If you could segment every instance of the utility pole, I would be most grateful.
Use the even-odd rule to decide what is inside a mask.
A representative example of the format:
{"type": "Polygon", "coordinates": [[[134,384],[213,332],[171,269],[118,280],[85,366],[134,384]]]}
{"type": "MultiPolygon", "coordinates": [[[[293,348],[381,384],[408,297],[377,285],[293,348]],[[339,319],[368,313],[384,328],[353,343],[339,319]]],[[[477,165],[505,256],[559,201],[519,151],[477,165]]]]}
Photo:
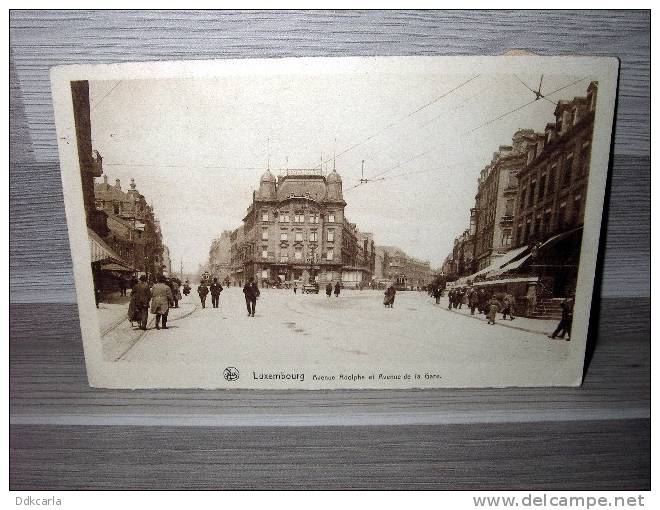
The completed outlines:
{"type": "Polygon", "coordinates": [[[362,164],[361,175],[360,184],[364,184],[368,182],[368,179],[365,179],[364,176],[364,165],[365,161],[363,160],[362,159],[361,166],[362,164]]]}

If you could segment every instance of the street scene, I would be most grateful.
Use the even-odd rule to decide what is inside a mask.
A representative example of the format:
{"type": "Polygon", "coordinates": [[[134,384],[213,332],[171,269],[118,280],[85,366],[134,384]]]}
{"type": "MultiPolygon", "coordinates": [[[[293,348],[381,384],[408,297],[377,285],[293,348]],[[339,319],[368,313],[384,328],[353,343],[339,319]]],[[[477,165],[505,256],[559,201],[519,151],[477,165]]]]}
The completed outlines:
{"type": "Polygon", "coordinates": [[[170,365],[208,363],[232,369],[265,360],[276,365],[315,366],[322,375],[325,360],[339,361],[347,370],[389,365],[398,360],[437,368],[437,376],[467,386],[499,370],[530,371],[549,382],[569,355],[598,86],[589,76],[532,74],[452,75],[425,73],[416,78],[394,76],[385,86],[371,75],[339,76],[331,83],[319,76],[252,80],[247,76],[218,79],[71,82],[94,288],[103,353],[105,361],[170,365]]]}

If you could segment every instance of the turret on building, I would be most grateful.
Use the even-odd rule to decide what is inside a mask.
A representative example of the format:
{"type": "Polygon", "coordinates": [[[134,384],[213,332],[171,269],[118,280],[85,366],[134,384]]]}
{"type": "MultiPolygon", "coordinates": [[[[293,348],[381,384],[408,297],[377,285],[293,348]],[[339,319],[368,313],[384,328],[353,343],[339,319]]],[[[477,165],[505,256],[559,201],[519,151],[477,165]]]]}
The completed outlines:
{"type": "Polygon", "coordinates": [[[326,176],[321,169],[289,169],[276,178],[269,169],[261,177],[258,190],[253,193],[253,199],[243,220],[243,226],[230,234],[231,279],[240,284],[250,278],[255,278],[259,284],[273,285],[298,280],[304,284],[313,281],[324,283],[328,281],[342,281],[345,286],[365,286],[371,284],[375,255],[372,240],[360,235],[356,226],[346,220],[341,176],[334,170],[326,176]]]}

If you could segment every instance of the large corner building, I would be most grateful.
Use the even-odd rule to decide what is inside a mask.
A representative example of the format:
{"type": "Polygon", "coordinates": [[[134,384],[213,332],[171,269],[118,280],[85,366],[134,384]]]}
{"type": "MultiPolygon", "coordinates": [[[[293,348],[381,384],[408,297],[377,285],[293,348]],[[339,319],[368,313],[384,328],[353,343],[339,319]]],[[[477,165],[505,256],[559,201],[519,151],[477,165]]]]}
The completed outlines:
{"type": "Polygon", "coordinates": [[[241,227],[232,232],[230,238],[231,276],[234,281],[240,284],[253,277],[260,285],[298,280],[304,283],[315,281],[320,284],[330,281],[341,281],[345,287],[368,286],[371,282],[375,261],[375,247],[371,234],[359,232],[356,226],[347,220],[344,213],[346,203],[343,197],[341,176],[334,170],[326,176],[323,171],[312,169],[291,169],[276,178],[268,169],[261,178],[258,190],[254,191],[252,203],[248,208],[241,227]]]}

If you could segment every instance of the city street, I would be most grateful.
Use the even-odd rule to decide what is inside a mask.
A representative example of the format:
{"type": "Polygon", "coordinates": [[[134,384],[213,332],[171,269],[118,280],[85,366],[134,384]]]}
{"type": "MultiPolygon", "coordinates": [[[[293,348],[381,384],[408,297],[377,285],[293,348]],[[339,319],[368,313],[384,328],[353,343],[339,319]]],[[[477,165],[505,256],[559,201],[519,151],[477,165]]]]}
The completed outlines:
{"type": "MultiPolygon", "coordinates": [[[[120,349],[106,345],[104,351],[118,353],[117,360],[155,364],[163,366],[213,364],[222,369],[228,366],[248,368],[251,377],[254,366],[264,369],[305,369],[309,384],[315,375],[330,375],[334,366],[346,372],[377,373],[383,367],[400,367],[400,373],[412,370],[421,373],[420,385],[442,385],[441,379],[451,377],[453,384],[476,385],[485,380],[492,381],[494,372],[502,374],[506,385],[507,374],[525,374],[538,383],[549,379],[560,370],[573,342],[550,340],[545,335],[552,330],[552,322],[525,319],[488,326],[483,317],[472,317],[463,310],[449,312],[445,297],[439,306],[427,294],[420,292],[399,292],[393,309],[382,306],[382,291],[343,290],[339,298],[327,298],[325,294],[294,294],[291,290],[262,289],[254,319],[247,316],[242,289],[231,286],[221,294],[219,309],[210,308],[210,298],[203,310],[196,293],[184,298],[179,309],[171,309],[168,330],[154,330],[152,319],[147,333],[136,332],[128,345],[125,334],[104,336],[104,344],[114,343],[121,337],[125,345],[120,349]],[[535,331],[523,331],[530,322],[538,324],[535,331]]],[[[355,387],[370,385],[363,382],[355,387]]]]}

